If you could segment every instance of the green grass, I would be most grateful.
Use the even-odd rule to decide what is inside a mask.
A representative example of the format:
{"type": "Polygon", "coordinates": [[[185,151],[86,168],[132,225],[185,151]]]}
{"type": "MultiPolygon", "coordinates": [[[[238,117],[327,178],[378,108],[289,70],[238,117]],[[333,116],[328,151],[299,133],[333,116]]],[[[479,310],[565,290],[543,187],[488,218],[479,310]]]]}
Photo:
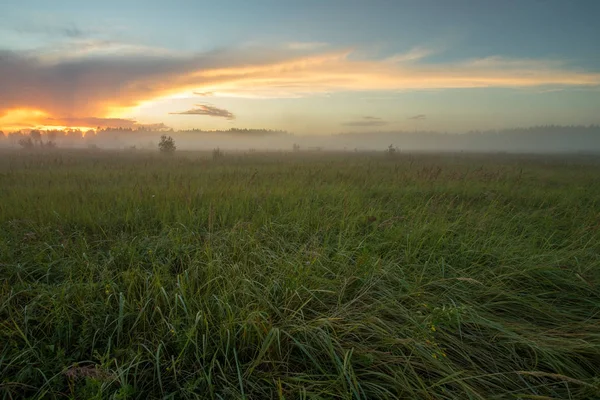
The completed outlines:
{"type": "Polygon", "coordinates": [[[33,398],[150,399],[154,398],[339,399],[581,399],[600,398],[600,161],[553,156],[461,155],[306,154],[230,155],[213,162],[209,154],[181,153],[174,155],[79,152],[39,154],[0,153],[0,399],[33,398]]]}

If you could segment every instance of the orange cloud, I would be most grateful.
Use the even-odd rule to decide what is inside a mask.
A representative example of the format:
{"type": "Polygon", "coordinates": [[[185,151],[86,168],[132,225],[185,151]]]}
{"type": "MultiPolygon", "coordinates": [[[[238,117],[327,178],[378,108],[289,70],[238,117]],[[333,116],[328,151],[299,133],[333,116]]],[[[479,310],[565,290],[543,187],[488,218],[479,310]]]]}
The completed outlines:
{"type": "MultiPolygon", "coordinates": [[[[314,53],[320,46],[292,45],[292,49],[266,50],[248,49],[215,51],[199,55],[188,55],[142,49],[132,46],[115,46],[109,43],[88,44],[84,53],[62,52],[38,55],[0,51],[0,116],[0,127],[10,126],[18,120],[34,125],[42,118],[51,118],[55,121],[80,125],[85,119],[121,116],[130,108],[152,100],[184,93],[210,93],[215,96],[261,97],[298,97],[338,91],[386,91],[460,88],[503,87],[594,86],[600,85],[600,74],[575,69],[556,61],[508,59],[496,57],[450,63],[426,63],[426,58],[430,53],[427,49],[417,48],[405,54],[378,60],[357,59],[351,50],[314,53]],[[30,116],[23,116],[22,110],[29,110],[30,116]]],[[[103,125],[95,122],[89,126],[103,125]]]]}
{"type": "MultiPolygon", "coordinates": [[[[40,110],[28,109],[12,109],[3,111],[5,112],[0,116],[0,127],[5,130],[38,129],[62,128],[67,127],[78,127],[85,130],[90,129],[112,127],[133,128],[135,127],[146,126],[134,120],[117,118],[79,117],[50,117],[48,113],[40,110]]],[[[164,124],[155,124],[155,127],[165,128],[164,124]]]]}
{"type": "Polygon", "coordinates": [[[180,112],[174,112],[169,114],[178,115],[200,115],[207,116],[224,118],[230,120],[235,119],[235,115],[227,110],[218,108],[214,106],[209,105],[197,104],[196,108],[180,112]]]}
{"type": "Polygon", "coordinates": [[[11,109],[9,110],[0,110],[0,128],[8,131],[11,130],[34,128],[39,125],[39,121],[46,119],[49,115],[45,112],[40,110],[26,109],[11,109]]]}
{"type": "Polygon", "coordinates": [[[440,64],[428,64],[412,62],[420,57],[409,54],[406,59],[398,57],[399,62],[362,60],[351,60],[349,52],[311,57],[272,65],[218,69],[200,72],[195,76],[213,82],[204,87],[217,94],[255,93],[273,97],[323,92],[342,91],[381,90],[379,91],[492,87],[523,87],[557,85],[582,86],[600,85],[600,74],[571,70],[556,62],[541,62],[525,60],[508,60],[500,58],[493,58],[456,63],[440,64]]]}

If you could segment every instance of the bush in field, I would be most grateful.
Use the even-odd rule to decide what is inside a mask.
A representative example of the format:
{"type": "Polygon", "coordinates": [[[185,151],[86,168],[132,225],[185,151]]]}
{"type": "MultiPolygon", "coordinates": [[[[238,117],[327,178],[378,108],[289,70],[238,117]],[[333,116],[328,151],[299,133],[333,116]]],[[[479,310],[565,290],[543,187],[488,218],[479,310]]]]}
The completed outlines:
{"type": "Polygon", "coordinates": [[[213,159],[219,159],[224,157],[224,152],[219,149],[221,148],[214,148],[212,154],[213,159]]]}
{"type": "Polygon", "coordinates": [[[387,149],[386,152],[389,156],[393,156],[397,153],[397,149],[392,145],[394,144],[390,144],[387,149]]]}
{"type": "Polygon", "coordinates": [[[170,154],[172,154],[176,149],[175,141],[174,140],[171,136],[163,135],[162,135],[159,142],[158,146],[161,153],[170,154]]]}

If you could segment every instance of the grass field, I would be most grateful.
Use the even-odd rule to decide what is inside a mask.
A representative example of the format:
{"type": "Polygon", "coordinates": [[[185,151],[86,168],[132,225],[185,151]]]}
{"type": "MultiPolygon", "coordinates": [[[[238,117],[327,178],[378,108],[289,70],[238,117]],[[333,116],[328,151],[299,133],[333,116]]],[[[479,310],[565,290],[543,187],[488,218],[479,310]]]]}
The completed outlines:
{"type": "Polygon", "coordinates": [[[35,398],[151,399],[155,398],[340,399],[600,399],[600,160],[580,157],[495,155],[360,154],[231,154],[213,161],[208,154],[179,152],[173,156],[76,151],[44,154],[0,153],[0,399],[35,398]]]}

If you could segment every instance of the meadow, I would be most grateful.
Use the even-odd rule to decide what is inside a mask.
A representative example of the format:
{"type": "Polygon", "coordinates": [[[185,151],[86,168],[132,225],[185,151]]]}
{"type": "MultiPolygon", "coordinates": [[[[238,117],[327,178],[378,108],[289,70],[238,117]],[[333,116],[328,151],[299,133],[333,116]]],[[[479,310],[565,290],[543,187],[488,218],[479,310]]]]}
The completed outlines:
{"type": "Polygon", "coordinates": [[[589,156],[483,154],[285,153],[228,154],[214,161],[209,153],[178,151],[172,156],[140,152],[74,151],[0,152],[0,399],[67,399],[238,399],[600,399],[600,159],[589,156]]]}

